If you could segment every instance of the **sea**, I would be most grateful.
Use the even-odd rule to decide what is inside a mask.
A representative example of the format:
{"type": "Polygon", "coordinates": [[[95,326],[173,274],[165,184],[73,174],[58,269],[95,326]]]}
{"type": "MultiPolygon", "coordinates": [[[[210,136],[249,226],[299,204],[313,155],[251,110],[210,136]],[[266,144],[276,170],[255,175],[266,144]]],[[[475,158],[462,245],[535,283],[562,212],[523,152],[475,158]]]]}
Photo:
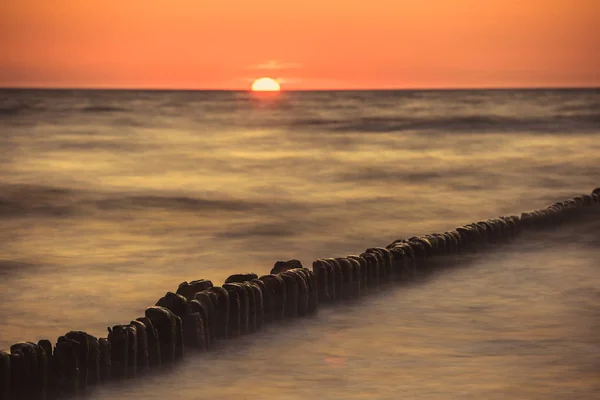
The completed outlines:
{"type": "MultiPolygon", "coordinates": [[[[530,211],[600,187],[600,89],[522,90],[335,91],[260,93],[228,91],[14,90],[0,90],[0,349],[8,349],[13,342],[55,338],[73,329],[105,338],[108,326],[129,323],[182,281],[206,278],[218,285],[230,274],[243,272],[268,273],[276,261],[296,258],[309,268],[315,259],[359,254],[369,247],[384,246],[399,238],[444,231],[478,220],[530,211]]],[[[99,387],[89,393],[88,399],[236,399],[293,400],[316,399],[599,399],[600,385],[600,220],[597,215],[571,225],[526,235],[497,251],[478,254],[451,269],[411,284],[386,289],[348,304],[321,307],[316,316],[294,320],[223,345],[209,354],[190,353],[169,371],[99,387]]]]}

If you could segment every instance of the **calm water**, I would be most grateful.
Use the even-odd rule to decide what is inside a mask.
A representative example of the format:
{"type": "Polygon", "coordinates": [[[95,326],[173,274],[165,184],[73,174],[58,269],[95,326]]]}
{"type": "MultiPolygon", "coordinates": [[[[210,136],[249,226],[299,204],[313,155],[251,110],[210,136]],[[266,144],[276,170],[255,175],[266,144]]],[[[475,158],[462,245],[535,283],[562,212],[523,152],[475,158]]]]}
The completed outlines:
{"type": "MultiPolygon", "coordinates": [[[[306,266],[318,258],[360,253],[367,247],[385,245],[400,237],[447,230],[472,221],[536,208],[600,187],[600,90],[562,91],[354,92],[285,93],[267,98],[239,92],[0,91],[0,328],[0,349],[20,340],[54,339],[72,328],[105,337],[106,326],[128,322],[182,281],[208,277],[218,284],[233,272],[266,273],[277,259],[299,258],[306,266]]],[[[600,392],[600,261],[599,223],[592,222],[522,242],[416,285],[390,290],[343,307],[322,309],[316,318],[299,320],[241,340],[212,354],[191,356],[169,374],[96,390],[90,399],[131,398],[233,399],[350,399],[447,398],[592,399],[600,392]]]]}

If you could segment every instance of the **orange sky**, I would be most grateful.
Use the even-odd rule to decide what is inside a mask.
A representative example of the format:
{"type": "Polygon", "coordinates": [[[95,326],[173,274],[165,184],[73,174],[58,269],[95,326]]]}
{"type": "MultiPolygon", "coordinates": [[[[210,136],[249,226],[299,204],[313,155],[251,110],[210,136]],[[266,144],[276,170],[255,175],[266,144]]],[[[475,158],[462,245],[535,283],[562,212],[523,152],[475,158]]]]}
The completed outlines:
{"type": "Polygon", "coordinates": [[[223,89],[247,89],[253,78],[265,75],[282,79],[282,88],[294,89],[419,88],[555,86],[600,86],[600,0],[211,0],[0,0],[0,86],[223,89]]]}

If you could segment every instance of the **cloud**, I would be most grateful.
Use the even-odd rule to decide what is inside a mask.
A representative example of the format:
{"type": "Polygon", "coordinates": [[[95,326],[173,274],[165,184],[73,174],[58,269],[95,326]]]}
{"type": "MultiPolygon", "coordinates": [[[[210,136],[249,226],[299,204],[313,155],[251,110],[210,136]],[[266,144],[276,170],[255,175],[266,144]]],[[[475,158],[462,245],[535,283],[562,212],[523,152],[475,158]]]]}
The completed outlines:
{"type": "Polygon", "coordinates": [[[297,77],[277,77],[279,78],[275,78],[279,83],[286,84],[296,84],[302,82],[302,79],[297,77]]]}
{"type": "MultiPolygon", "coordinates": [[[[304,79],[297,77],[285,77],[275,75],[271,77],[279,83],[283,85],[297,85],[302,83],[304,79]]],[[[231,84],[235,86],[240,84],[243,82],[244,85],[249,85],[256,80],[257,77],[245,76],[243,77],[239,77],[231,81],[231,84]]]]}
{"type": "Polygon", "coordinates": [[[269,60],[265,62],[260,64],[258,64],[249,66],[248,69],[274,70],[301,68],[302,66],[301,64],[293,62],[283,62],[276,60],[269,60]]]}

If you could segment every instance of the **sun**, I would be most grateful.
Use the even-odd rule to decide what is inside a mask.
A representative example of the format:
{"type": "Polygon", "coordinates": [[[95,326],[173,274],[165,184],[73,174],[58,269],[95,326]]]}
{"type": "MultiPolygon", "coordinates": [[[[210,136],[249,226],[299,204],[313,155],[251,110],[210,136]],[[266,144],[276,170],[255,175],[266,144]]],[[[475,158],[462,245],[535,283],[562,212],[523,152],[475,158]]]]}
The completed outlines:
{"type": "Polygon", "coordinates": [[[251,88],[252,91],[261,91],[276,92],[281,90],[280,85],[277,81],[271,78],[266,77],[262,77],[254,81],[251,88]]]}

